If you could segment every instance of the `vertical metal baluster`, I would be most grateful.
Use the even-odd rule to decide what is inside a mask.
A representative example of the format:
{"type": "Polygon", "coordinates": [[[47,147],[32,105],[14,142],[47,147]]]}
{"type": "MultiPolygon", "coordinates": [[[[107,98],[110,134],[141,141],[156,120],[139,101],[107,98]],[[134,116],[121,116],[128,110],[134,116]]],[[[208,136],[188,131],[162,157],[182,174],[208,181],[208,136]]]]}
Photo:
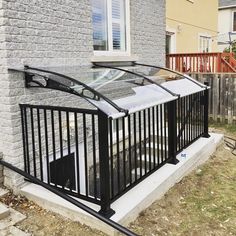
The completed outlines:
{"type": "Polygon", "coordinates": [[[60,158],[64,157],[63,156],[63,144],[62,129],[62,121],[61,116],[61,112],[59,109],[58,113],[59,121],[59,137],[60,141],[59,139],[60,145],[60,158]]]}
{"type": "Polygon", "coordinates": [[[201,101],[201,91],[199,94],[199,102],[200,100],[199,105],[199,118],[198,116],[199,124],[199,129],[198,127],[199,132],[199,136],[201,136],[201,106],[202,108],[201,101]]]}
{"type": "Polygon", "coordinates": [[[195,127],[196,127],[195,123],[196,111],[195,113],[196,107],[196,94],[194,94],[193,97],[193,104],[194,102],[193,106],[192,119],[192,142],[195,138],[195,127]]]}
{"type": "Polygon", "coordinates": [[[157,156],[158,160],[157,158],[158,167],[160,164],[160,152],[159,147],[160,147],[159,143],[160,145],[159,134],[159,107],[161,106],[157,106],[156,109],[156,118],[157,132],[157,156]]]}
{"type": "Polygon", "coordinates": [[[86,119],[86,115],[87,114],[83,113],[83,128],[84,144],[84,152],[85,168],[85,188],[86,196],[88,196],[88,167],[87,152],[87,130],[86,119]]]}
{"type": "Polygon", "coordinates": [[[110,145],[110,171],[111,175],[110,173],[111,179],[111,189],[112,197],[114,197],[114,178],[113,163],[113,127],[112,123],[113,125],[113,120],[111,119],[109,119],[109,129],[110,145]]]}
{"type": "Polygon", "coordinates": [[[184,147],[184,125],[183,127],[184,123],[184,101],[183,103],[184,99],[185,98],[180,98],[181,102],[181,115],[180,113],[181,117],[181,132],[179,136],[181,144],[180,150],[181,149],[184,147]]]}
{"type": "Polygon", "coordinates": [[[118,189],[118,193],[120,193],[120,152],[119,137],[119,119],[117,119],[115,120],[116,124],[116,139],[117,155],[117,181],[118,189]]]}
{"type": "Polygon", "coordinates": [[[122,127],[123,133],[122,131],[123,137],[122,136],[123,148],[123,186],[124,184],[123,189],[125,189],[126,185],[126,144],[125,146],[126,140],[126,136],[125,138],[126,130],[125,123],[125,119],[123,116],[122,121],[122,127]]]}
{"type": "Polygon", "coordinates": [[[196,105],[196,94],[192,95],[193,97],[193,104],[194,102],[193,106],[192,119],[192,142],[195,138],[195,123],[196,111],[195,113],[196,105]]]}
{"type": "Polygon", "coordinates": [[[166,115],[167,111],[167,105],[165,102],[164,107],[164,140],[165,154],[165,160],[169,159],[168,158],[167,153],[167,124],[166,126],[167,118],[167,113],[166,115]]]}
{"type": "Polygon", "coordinates": [[[192,128],[193,124],[192,120],[193,108],[194,105],[193,100],[193,96],[191,93],[190,98],[190,103],[189,108],[190,116],[189,114],[190,120],[189,124],[190,122],[190,144],[192,141],[192,128]]]}
{"type": "Polygon", "coordinates": [[[142,177],[142,124],[141,115],[141,111],[138,112],[139,116],[139,146],[140,162],[140,177],[142,177]]]}
{"type": "Polygon", "coordinates": [[[177,133],[177,137],[179,137],[177,140],[177,144],[176,148],[177,147],[176,151],[180,150],[181,148],[181,143],[180,139],[181,141],[180,137],[181,139],[180,135],[181,121],[181,114],[180,116],[181,112],[181,98],[179,98],[177,102],[177,120],[178,124],[177,128],[178,126],[177,130],[178,128],[177,133]]]}
{"type": "Polygon", "coordinates": [[[49,151],[48,147],[49,149],[48,142],[48,134],[47,119],[47,111],[48,110],[44,109],[44,117],[45,133],[45,141],[46,151],[46,155],[47,171],[47,183],[50,183],[50,175],[49,177],[50,173],[49,160],[49,151]]]}
{"type": "Polygon", "coordinates": [[[95,118],[93,114],[92,115],[92,138],[93,154],[93,174],[94,180],[93,178],[94,184],[94,196],[96,200],[97,198],[97,171],[96,164],[97,166],[96,159],[96,145],[95,128],[95,118]]]}
{"type": "MultiPolygon", "coordinates": [[[[202,108],[202,135],[204,132],[204,105],[202,108]]],[[[204,98],[204,94],[203,92],[203,96],[204,98]]]]}
{"type": "Polygon", "coordinates": [[[198,105],[198,135],[199,137],[201,132],[200,131],[201,124],[200,120],[201,112],[201,91],[198,95],[199,102],[198,105]]]}
{"type": "Polygon", "coordinates": [[[40,168],[40,178],[42,182],[43,180],[43,169],[42,154],[42,147],[41,132],[40,116],[40,112],[38,107],[37,109],[37,115],[38,131],[38,138],[39,152],[40,168]]]}
{"type": "Polygon", "coordinates": [[[155,133],[155,107],[152,107],[152,127],[153,131],[152,129],[153,137],[153,141],[152,139],[153,143],[153,168],[155,168],[156,164],[156,148],[155,133]]]}
{"type": "Polygon", "coordinates": [[[163,117],[164,119],[163,112],[163,105],[160,105],[160,113],[161,119],[160,123],[161,135],[161,163],[163,163],[164,159],[163,144],[163,117]]]}
{"type": "Polygon", "coordinates": [[[190,128],[191,130],[190,124],[191,126],[190,121],[191,123],[190,119],[191,115],[190,106],[191,105],[190,102],[190,97],[191,95],[187,97],[188,101],[187,108],[188,124],[188,141],[187,146],[190,142],[190,128]]]}
{"type": "Polygon", "coordinates": [[[128,130],[129,134],[128,137],[129,141],[128,139],[129,147],[129,158],[128,156],[129,162],[129,174],[130,186],[132,183],[132,165],[131,161],[132,149],[130,148],[132,148],[131,144],[132,146],[131,141],[131,123],[130,114],[128,117],[128,130]]]}
{"type": "MultiPolygon", "coordinates": [[[[55,111],[51,110],[51,119],[52,135],[52,140],[53,156],[53,161],[57,161],[56,160],[56,154],[55,139],[55,133],[54,118],[54,112],[55,111]]],[[[55,162],[55,166],[54,166],[56,170],[55,170],[54,174],[55,172],[55,179],[57,179],[57,163],[55,162]]],[[[57,188],[57,183],[56,182],[54,183],[57,188]]]]}
{"type": "Polygon", "coordinates": [[[184,134],[185,130],[183,126],[183,130],[182,132],[182,127],[184,124],[184,104],[183,100],[184,102],[184,98],[180,98],[181,102],[181,128],[180,132],[181,132],[179,136],[181,144],[180,148],[181,150],[184,146],[184,134]]]}
{"type": "Polygon", "coordinates": [[[196,115],[197,100],[197,94],[194,94],[193,97],[194,101],[194,105],[193,118],[193,139],[197,138],[196,137],[196,120],[197,114],[196,115]]]}
{"type": "Polygon", "coordinates": [[[149,148],[149,173],[151,170],[151,152],[152,148],[151,137],[151,119],[150,108],[148,108],[148,134],[149,148]]]}
{"type": "Polygon", "coordinates": [[[25,130],[26,146],[26,152],[27,168],[27,173],[30,174],[30,165],[29,150],[29,144],[28,129],[27,114],[27,108],[24,108],[24,114],[25,118],[24,116],[25,124],[25,130]]]}
{"type": "Polygon", "coordinates": [[[183,122],[184,126],[183,129],[184,127],[184,146],[183,149],[186,145],[187,140],[186,142],[187,139],[187,125],[186,110],[187,106],[186,105],[186,97],[184,97],[184,102],[183,100],[184,104],[184,124],[183,122]]]}
{"type": "Polygon", "coordinates": [[[196,96],[195,111],[195,116],[194,114],[195,118],[194,116],[195,122],[195,129],[194,134],[195,132],[195,138],[197,138],[198,137],[197,132],[197,117],[198,113],[197,113],[199,101],[198,100],[198,93],[194,96],[196,96]]]}
{"type": "Polygon", "coordinates": [[[137,133],[136,128],[136,113],[133,114],[134,131],[134,151],[135,149],[134,154],[134,160],[135,176],[135,181],[137,181],[137,135],[136,131],[137,133]]]}
{"type": "Polygon", "coordinates": [[[66,111],[66,119],[67,133],[67,140],[68,154],[72,153],[71,152],[70,137],[70,124],[69,113],[70,112],[66,111]]]}
{"type": "Polygon", "coordinates": [[[196,110],[196,136],[198,139],[198,117],[199,113],[198,113],[200,101],[199,98],[199,93],[197,93],[197,97],[196,110]]]}
{"type": "Polygon", "coordinates": [[[76,160],[77,176],[77,188],[78,194],[82,194],[80,192],[80,167],[79,152],[79,147],[78,132],[78,119],[77,112],[74,112],[74,116],[75,128],[75,144],[76,156],[76,160]]]}
{"type": "Polygon", "coordinates": [[[35,141],[34,126],[34,120],[33,113],[33,109],[31,106],[30,110],[31,124],[31,130],[32,144],[33,160],[33,169],[34,177],[37,177],[36,165],[36,161],[35,148],[35,141]]]}
{"type": "Polygon", "coordinates": [[[179,144],[179,149],[178,151],[182,149],[183,143],[183,135],[181,131],[183,122],[183,102],[182,104],[183,99],[181,98],[179,98],[180,105],[179,120],[180,125],[179,128],[179,132],[178,137],[179,135],[179,140],[180,146],[179,144]]]}
{"type": "Polygon", "coordinates": [[[147,142],[146,138],[147,140],[146,135],[146,110],[143,110],[144,125],[144,158],[145,170],[145,174],[147,174],[147,142]]]}
{"type": "Polygon", "coordinates": [[[25,107],[22,107],[24,106],[20,104],[21,117],[22,133],[23,145],[24,165],[24,170],[26,173],[28,168],[27,159],[27,152],[26,148],[27,149],[25,134],[25,128],[26,124],[25,119],[25,107]]]}

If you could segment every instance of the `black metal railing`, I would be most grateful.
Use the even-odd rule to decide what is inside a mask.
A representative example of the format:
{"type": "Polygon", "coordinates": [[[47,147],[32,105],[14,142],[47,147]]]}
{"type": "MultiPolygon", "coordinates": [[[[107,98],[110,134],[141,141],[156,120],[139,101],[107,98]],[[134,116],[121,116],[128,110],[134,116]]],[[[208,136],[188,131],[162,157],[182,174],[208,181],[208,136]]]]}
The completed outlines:
{"type": "Polygon", "coordinates": [[[208,137],[208,90],[206,90],[162,104],[147,108],[117,119],[111,119],[106,114],[99,110],[82,109],[61,107],[21,104],[22,130],[23,135],[25,172],[45,183],[67,194],[92,202],[101,206],[101,214],[110,217],[114,212],[111,208],[111,204],[125,193],[166,163],[177,164],[176,155],[200,137],[208,137]]]}
{"type": "Polygon", "coordinates": [[[204,135],[204,91],[203,91],[184,97],[180,98],[177,102],[177,144],[176,149],[177,153],[182,151],[185,148],[191,144],[198,138],[204,135]]]}
{"type": "Polygon", "coordinates": [[[25,171],[35,177],[69,194],[95,203],[99,203],[99,186],[96,185],[98,174],[95,168],[92,172],[91,167],[94,166],[99,170],[99,164],[97,151],[99,146],[98,139],[98,113],[96,110],[68,108],[64,107],[43,106],[25,105],[20,105],[21,109],[22,124],[24,147],[24,153],[25,171]]]}

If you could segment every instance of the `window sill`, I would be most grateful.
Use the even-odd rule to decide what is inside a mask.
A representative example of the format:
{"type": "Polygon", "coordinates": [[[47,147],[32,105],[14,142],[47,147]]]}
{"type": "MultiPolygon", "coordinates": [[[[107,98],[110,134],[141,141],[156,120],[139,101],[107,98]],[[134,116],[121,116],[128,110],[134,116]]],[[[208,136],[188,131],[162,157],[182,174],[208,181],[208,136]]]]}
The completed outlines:
{"type": "Polygon", "coordinates": [[[134,62],[138,60],[139,59],[138,56],[132,55],[134,56],[94,56],[91,58],[91,62],[94,63],[112,62],[134,62]]]}

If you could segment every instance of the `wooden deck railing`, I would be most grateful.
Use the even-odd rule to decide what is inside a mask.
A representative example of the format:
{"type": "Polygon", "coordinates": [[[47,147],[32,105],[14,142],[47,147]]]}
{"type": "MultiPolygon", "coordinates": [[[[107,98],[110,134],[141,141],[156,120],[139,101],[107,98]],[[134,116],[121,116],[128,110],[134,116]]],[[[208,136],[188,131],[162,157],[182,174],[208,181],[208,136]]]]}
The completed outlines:
{"type": "Polygon", "coordinates": [[[190,72],[211,73],[218,73],[225,72],[232,73],[230,72],[236,73],[236,61],[234,57],[234,53],[220,53],[216,52],[218,53],[190,53],[170,54],[166,55],[166,66],[171,69],[181,72],[190,72]]]}

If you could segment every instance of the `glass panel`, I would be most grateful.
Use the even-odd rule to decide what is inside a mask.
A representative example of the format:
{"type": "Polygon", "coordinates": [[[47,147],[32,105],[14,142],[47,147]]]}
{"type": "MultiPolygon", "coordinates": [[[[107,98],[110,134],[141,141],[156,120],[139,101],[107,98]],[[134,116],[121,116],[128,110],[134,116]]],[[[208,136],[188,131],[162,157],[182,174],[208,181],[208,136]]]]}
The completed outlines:
{"type": "Polygon", "coordinates": [[[204,36],[200,36],[200,52],[205,52],[203,53],[209,52],[210,48],[210,42],[211,38],[209,37],[204,36]]]}
{"type": "Polygon", "coordinates": [[[93,13],[92,17],[93,25],[93,32],[94,50],[96,50],[104,51],[108,50],[108,42],[107,23],[107,15],[106,4],[106,0],[92,0],[92,9],[93,13]]]}
{"type": "Polygon", "coordinates": [[[236,12],[234,12],[233,17],[233,31],[236,31],[236,12]]]}
{"type": "Polygon", "coordinates": [[[125,20],[126,16],[125,15],[125,0],[112,0],[112,27],[113,45],[113,49],[116,50],[120,50],[125,51],[126,49],[126,39],[125,20]]]}
{"type": "Polygon", "coordinates": [[[166,38],[166,54],[169,54],[171,50],[171,35],[168,35],[167,33],[166,38]]]}
{"type": "Polygon", "coordinates": [[[174,80],[183,79],[184,77],[180,74],[174,73],[176,72],[169,71],[165,69],[152,67],[146,66],[142,66],[138,65],[140,66],[136,66],[134,70],[135,70],[135,72],[144,76],[160,84],[167,81],[174,80]]]}

